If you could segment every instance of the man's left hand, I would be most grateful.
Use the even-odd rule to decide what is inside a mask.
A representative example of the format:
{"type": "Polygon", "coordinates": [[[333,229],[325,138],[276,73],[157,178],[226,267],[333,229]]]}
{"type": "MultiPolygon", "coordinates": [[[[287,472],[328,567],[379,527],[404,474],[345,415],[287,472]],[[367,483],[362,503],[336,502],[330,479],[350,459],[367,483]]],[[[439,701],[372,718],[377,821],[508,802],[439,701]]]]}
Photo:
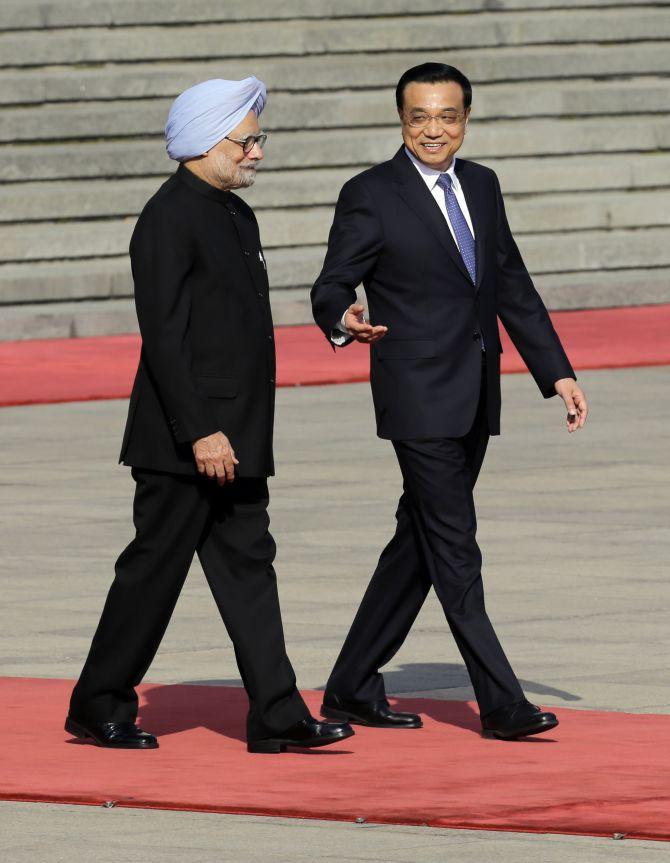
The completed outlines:
{"type": "Polygon", "coordinates": [[[584,426],[588,413],[588,407],[585,395],[574,379],[570,378],[557,380],[555,384],[555,389],[558,395],[563,399],[567,412],[567,427],[569,432],[573,432],[584,426]]]}

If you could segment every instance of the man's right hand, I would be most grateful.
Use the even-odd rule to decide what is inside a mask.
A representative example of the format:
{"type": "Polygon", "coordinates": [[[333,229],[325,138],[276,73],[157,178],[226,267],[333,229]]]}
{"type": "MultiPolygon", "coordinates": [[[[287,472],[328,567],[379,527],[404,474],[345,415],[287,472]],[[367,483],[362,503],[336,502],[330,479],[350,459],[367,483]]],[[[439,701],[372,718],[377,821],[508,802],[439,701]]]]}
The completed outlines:
{"type": "Polygon", "coordinates": [[[229,440],[224,433],[220,431],[199,439],[193,442],[192,447],[198,472],[216,480],[221,487],[227,482],[233,482],[235,477],[235,465],[239,464],[229,440]]]}
{"type": "Polygon", "coordinates": [[[370,323],[365,321],[364,313],[365,307],[359,304],[352,304],[348,309],[344,317],[344,325],[351,336],[356,340],[363,343],[368,344],[374,343],[384,337],[389,329],[385,326],[372,326],[370,323]]]}

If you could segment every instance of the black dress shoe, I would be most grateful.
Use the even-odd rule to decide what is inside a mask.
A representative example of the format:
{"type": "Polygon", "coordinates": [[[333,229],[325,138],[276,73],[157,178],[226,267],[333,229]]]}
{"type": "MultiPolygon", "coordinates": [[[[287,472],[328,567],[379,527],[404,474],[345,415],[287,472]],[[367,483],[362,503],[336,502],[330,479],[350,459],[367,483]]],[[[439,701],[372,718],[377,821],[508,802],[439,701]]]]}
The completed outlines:
{"type": "Polygon", "coordinates": [[[550,712],[544,712],[538,707],[525,700],[497,710],[482,717],[482,732],[483,736],[506,740],[542,733],[554,728],[559,724],[556,715],[550,712]]]}
{"type": "Polygon", "coordinates": [[[382,700],[374,702],[364,702],[345,700],[331,693],[325,693],[321,711],[321,715],[329,719],[336,719],[366,726],[381,728],[421,728],[423,724],[420,716],[410,713],[405,713],[393,711],[386,700],[382,700]]]}
{"type": "Polygon", "coordinates": [[[353,729],[347,723],[324,723],[310,717],[293,725],[280,734],[272,737],[248,742],[247,747],[249,753],[276,753],[285,752],[287,747],[312,748],[324,746],[346,739],[354,735],[353,729]]]}
{"type": "Polygon", "coordinates": [[[132,722],[107,722],[103,723],[83,722],[75,719],[68,715],[65,724],[65,731],[75,737],[82,739],[90,739],[99,746],[108,748],[127,749],[156,749],[159,745],[156,737],[144,731],[132,722]]]}

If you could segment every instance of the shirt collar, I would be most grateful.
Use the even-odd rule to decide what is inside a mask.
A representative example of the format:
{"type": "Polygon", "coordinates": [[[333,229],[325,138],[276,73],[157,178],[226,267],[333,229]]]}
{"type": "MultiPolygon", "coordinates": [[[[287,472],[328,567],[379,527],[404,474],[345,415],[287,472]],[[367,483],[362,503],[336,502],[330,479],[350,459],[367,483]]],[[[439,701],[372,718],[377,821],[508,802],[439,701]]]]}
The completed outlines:
{"type": "Polygon", "coordinates": [[[431,191],[434,187],[442,173],[449,174],[454,189],[458,189],[460,185],[455,172],[456,157],[453,157],[449,168],[445,171],[440,171],[432,168],[426,165],[416,158],[412,152],[405,146],[404,150],[409,159],[414,165],[422,178],[431,191]]]}

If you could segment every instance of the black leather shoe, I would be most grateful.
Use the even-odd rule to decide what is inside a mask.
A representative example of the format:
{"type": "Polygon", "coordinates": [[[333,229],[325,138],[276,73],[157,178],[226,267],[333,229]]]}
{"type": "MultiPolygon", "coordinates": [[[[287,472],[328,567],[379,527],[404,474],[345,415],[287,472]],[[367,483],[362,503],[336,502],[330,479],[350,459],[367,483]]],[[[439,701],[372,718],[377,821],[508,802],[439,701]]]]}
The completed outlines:
{"type": "Polygon", "coordinates": [[[312,748],[324,746],[344,740],[354,735],[353,729],[347,723],[324,723],[310,717],[295,724],[277,736],[247,742],[247,750],[251,753],[276,753],[285,752],[288,747],[312,748]]]}
{"type": "Polygon", "coordinates": [[[75,737],[82,739],[90,739],[97,745],[102,747],[124,749],[156,749],[159,745],[156,737],[144,731],[132,722],[107,722],[103,723],[81,722],[68,715],[65,724],[65,731],[75,737]]]}
{"type": "Polygon", "coordinates": [[[370,727],[385,728],[421,728],[423,724],[420,716],[410,713],[405,713],[393,711],[386,700],[382,700],[375,702],[364,702],[345,700],[331,693],[325,693],[321,711],[321,715],[329,719],[336,719],[370,727]]]}
{"type": "Polygon", "coordinates": [[[544,712],[538,707],[525,700],[497,710],[482,717],[482,732],[483,736],[506,740],[542,733],[554,728],[559,724],[556,715],[550,712],[544,712]]]}

